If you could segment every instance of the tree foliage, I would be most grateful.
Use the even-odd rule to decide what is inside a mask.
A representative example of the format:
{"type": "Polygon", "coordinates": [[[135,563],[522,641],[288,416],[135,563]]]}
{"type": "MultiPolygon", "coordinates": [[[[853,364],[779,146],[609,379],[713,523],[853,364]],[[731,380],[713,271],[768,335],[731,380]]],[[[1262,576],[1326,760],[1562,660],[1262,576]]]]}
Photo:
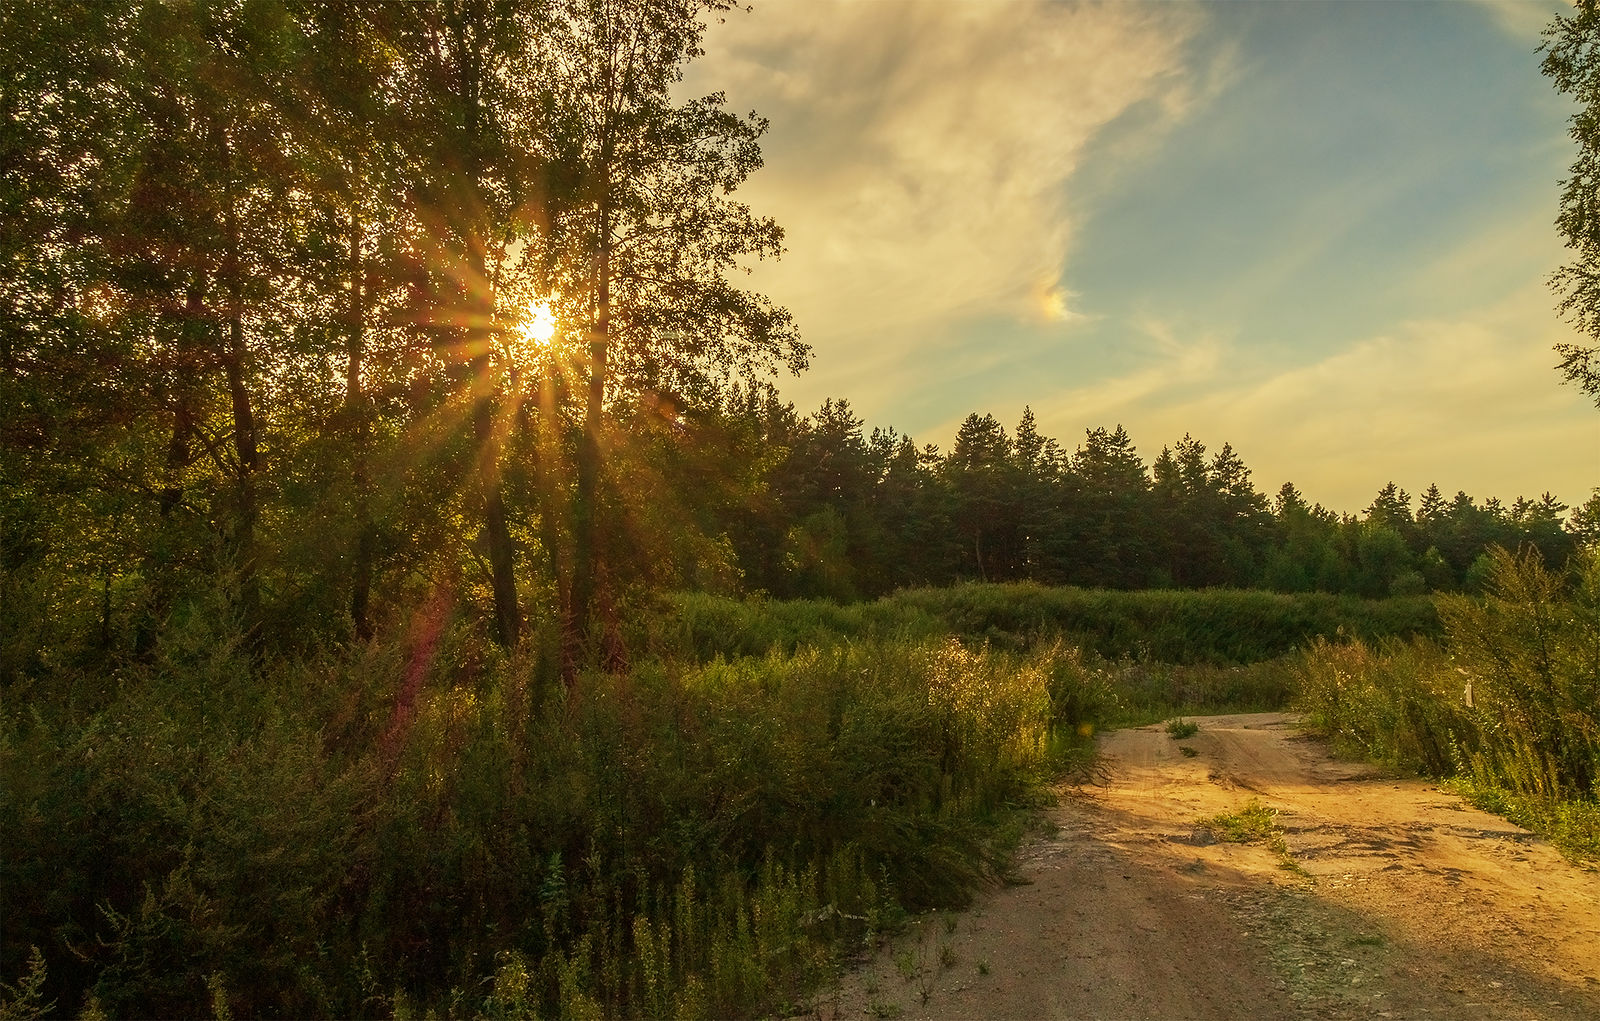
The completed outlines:
{"type": "MultiPolygon", "coordinates": [[[[1542,71],[1559,91],[1569,96],[1579,108],[1570,118],[1570,134],[1579,151],[1563,183],[1556,227],[1573,255],[1551,278],[1551,285],[1559,297],[1559,312],[1590,338],[1600,338],[1600,5],[1593,0],[1576,0],[1572,14],[1558,14],[1544,32],[1542,71]]],[[[1600,348],[1593,344],[1563,343],[1556,346],[1562,376],[1600,404],[1600,348]]]]}

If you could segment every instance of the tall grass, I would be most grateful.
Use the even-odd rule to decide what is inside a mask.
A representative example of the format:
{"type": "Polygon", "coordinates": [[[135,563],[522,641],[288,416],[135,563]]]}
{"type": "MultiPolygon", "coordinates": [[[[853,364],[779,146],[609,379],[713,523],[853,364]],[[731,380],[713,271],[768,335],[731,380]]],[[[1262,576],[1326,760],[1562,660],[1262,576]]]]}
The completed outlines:
{"type": "Polygon", "coordinates": [[[1229,590],[1159,590],[1129,591],[1053,588],[1018,582],[1014,584],[965,584],[951,588],[906,590],[869,603],[843,605],[817,600],[736,599],[693,592],[660,596],[652,612],[640,616],[633,643],[662,655],[700,660],[783,651],[868,637],[921,637],[946,634],[998,648],[1021,649],[1064,640],[1109,660],[1129,659],[1170,664],[1246,664],[1276,658],[1305,647],[1318,637],[1375,640],[1396,636],[1439,635],[1441,626],[1432,596],[1370,600],[1317,593],[1293,594],[1229,590]]]}
{"type": "Polygon", "coordinates": [[[1491,555],[1490,591],[1484,598],[1448,597],[1440,601],[1446,639],[1337,646],[1323,642],[1308,650],[1299,664],[1300,700],[1312,725],[1345,746],[1402,769],[1451,778],[1472,801],[1550,836],[1574,856],[1600,858],[1600,558],[1577,559],[1566,574],[1547,570],[1535,554],[1514,555],[1498,549],[1491,555]]]}
{"type": "Polygon", "coordinates": [[[672,596],[631,620],[632,671],[582,676],[571,689],[543,690],[536,656],[505,658],[438,600],[421,609],[408,636],[293,662],[257,662],[222,612],[194,612],[167,633],[154,659],[97,676],[62,668],[7,688],[0,715],[0,1012],[163,1016],[288,1014],[297,1016],[730,1017],[792,1012],[849,956],[909,911],[958,904],[1003,867],[1024,815],[1053,776],[1086,768],[1095,727],[1197,712],[1281,707],[1289,691],[1280,661],[1249,662],[1320,633],[1428,630],[1432,606],[1228,593],[1093,593],[1020,586],[970,586],[852,605],[672,596]],[[1191,628],[1190,656],[1174,652],[1191,628]]]}
{"type": "Polygon", "coordinates": [[[1196,591],[1051,588],[1027,584],[1006,585],[972,585],[902,592],[889,598],[898,604],[938,617],[957,633],[1001,644],[1027,644],[1040,638],[1063,637],[1110,659],[1129,658],[1175,664],[1245,664],[1275,658],[1301,648],[1318,636],[1373,637],[1437,633],[1439,624],[1431,598],[1425,596],[1371,600],[1317,593],[1290,594],[1220,589],[1196,591]]]}
{"type": "Polygon", "coordinates": [[[1002,864],[1023,807],[1037,802],[1043,782],[1074,754],[1075,729],[1091,700],[1079,698],[1061,646],[1024,653],[970,649],[950,639],[868,640],[702,664],[647,661],[625,676],[587,675],[570,691],[536,692],[529,663],[502,659],[465,629],[446,624],[434,639],[259,669],[225,632],[197,631],[170,642],[160,662],[103,679],[63,678],[8,690],[0,714],[0,912],[9,1009],[54,1002],[62,1014],[368,1016],[436,1011],[448,1016],[729,1017],[792,1011],[840,962],[907,911],[959,903],[1002,864]],[[35,946],[44,963],[27,970],[35,946]]]}

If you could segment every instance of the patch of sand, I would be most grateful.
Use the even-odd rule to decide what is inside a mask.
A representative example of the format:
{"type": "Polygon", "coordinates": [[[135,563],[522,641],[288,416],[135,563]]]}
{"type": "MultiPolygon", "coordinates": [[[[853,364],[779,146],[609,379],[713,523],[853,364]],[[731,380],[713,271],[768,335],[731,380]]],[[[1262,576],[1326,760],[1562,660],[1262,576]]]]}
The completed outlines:
{"type": "Polygon", "coordinates": [[[968,912],[925,918],[850,975],[816,1009],[821,1018],[1056,1018],[1061,1019],[1428,1018],[1600,1019],[1600,874],[1570,864],[1540,839],[1423,781],[1393,779],[1366,765],[1335,760],[1324,744],[1301,734],[1286,713],[1198,717],[1199,733],[1178,741],[1157,725],[1110,733],[1100,745],[1112,777],[1105,787],[1066,795],[1050,814],[1056,832],[1024,845],[1018,867],[1021,884],[993,890],[968,912]],[[1241,808],[1253,798],[1275,811],[1290,861],[1264,845],[1219,843],[1197,820],[1241,808]]]}

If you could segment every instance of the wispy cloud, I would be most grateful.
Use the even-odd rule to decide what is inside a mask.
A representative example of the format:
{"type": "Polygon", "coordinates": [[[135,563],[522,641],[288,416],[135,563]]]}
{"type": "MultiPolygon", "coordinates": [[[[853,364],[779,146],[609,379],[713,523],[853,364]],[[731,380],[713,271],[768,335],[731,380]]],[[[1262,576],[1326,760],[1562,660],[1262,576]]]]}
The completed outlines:
{"type": "MultiPolygon", "coordinates": [[[[1064,389],[1036,398],[1032,406],[1042,430],[1071,447],[1085,427],[1110,426],[1129,421],[1130,412],[1144,415],[1147,409],[1192,393],[1195,387],[1212,385],[1221,377],[1234,351],[1230,339],[1214,329],[1191,332],[1188,327],[1165,320],[1146,318],[1134,324],[1136,333],[1126,346],[1136,353],[1139,364],[1135,369],[1089,384],[1064,389]]],[[[1169,437],[1135,436],[1136,441],[1157,443],[1169,437]]]]}
{"type": "Polygon", "coordinates": [[[1555,0],[1474,0],[1486,9],[1502,29],[1513,36],[1535,42],[1540,39],[1542,31],[1552,20],[1556,12],[1571,14],[1571,5],[1555,0]]]}
{"type": "Polygon", "coordinates": [[[1567,332],[1550,314],[1548,294],[1535,283],[1484,309],[1460,318],[1409,321],[1307,364],[1260,368],[1234,379],[1226,366],[1205,395],[1184,397],[1175,387],[1184,378],[1173,371],[1161,385],[1120,406],[1135,439],[1158,447],[1187,431],[1215,446],[1230,440],[1255,470],[1258,486],[1270,490],[1285,480],[1299,483],[1311,497],[1339,510],[1356,511],[1390,478],[1415,492],[1433,481],[1451,492],[1462,488],[1478,497],[1533,495],[1548,489],[1570,502],[1583,499],[1600,480],[1600,416],[1573,414],[1582,396],[1558,385],[1550,346],[1567,332]]]}
{"type": "Polygon", "coordinates": [[[756,285],[796,311],[803,335],[816,346],[817,380],[828,383],[830,360],[856,362],[862,340],[870,338],[872,359],[888,371],[924,346],[930,329],[964,318],[995,315],[1025,322],[1071,323],[1079,314],[1070,285],[1060,277],[1074,234],[1066,187],[1098,132],[1137,106],[1158,126],[1183,116],[1219,76],[1191,74],[1183,55],[1205,12],[1174,6],[810,1],[767,5],[713,28],[706,58],[686,85],[691,89],[723,88],[736,108],[754,107],[773,121],[767,164],[746,186],[746,198],[787,227],[790,250],[781,264],[757,269],[756,285]]]}

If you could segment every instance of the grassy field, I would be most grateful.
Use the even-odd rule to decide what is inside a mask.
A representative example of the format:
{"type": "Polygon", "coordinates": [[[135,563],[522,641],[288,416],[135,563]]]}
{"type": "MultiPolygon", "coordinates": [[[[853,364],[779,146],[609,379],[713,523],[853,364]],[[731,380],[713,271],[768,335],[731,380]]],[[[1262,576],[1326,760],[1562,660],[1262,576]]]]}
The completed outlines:
{"type": "Polygon", "coordinates": [[[958,905],[1005,870],[1008,852],[1053,781],[1085,772],[1095,729],[1192,713],[1284,707],[1292,696],[1296,656],[1319,636],[1433,634],[1438,625],[1426,600],[1377,603],[1244,593],[1100,593],[1018,586],[974,586],[847,606],[671,596],[635,617],[629,672],[583,676],[571,689],[540,690],[532,663],[501,657],[467,625],[441,618],[404,641],[269,665],[256,664],[229,630],[194,619],[149,660],[101,677],[65,671],[8,688],[0,712],[0,822],[5,1016],[248,1016],[731,1017],[793,1012],[850,957],[915,910],[958,905]]]}

